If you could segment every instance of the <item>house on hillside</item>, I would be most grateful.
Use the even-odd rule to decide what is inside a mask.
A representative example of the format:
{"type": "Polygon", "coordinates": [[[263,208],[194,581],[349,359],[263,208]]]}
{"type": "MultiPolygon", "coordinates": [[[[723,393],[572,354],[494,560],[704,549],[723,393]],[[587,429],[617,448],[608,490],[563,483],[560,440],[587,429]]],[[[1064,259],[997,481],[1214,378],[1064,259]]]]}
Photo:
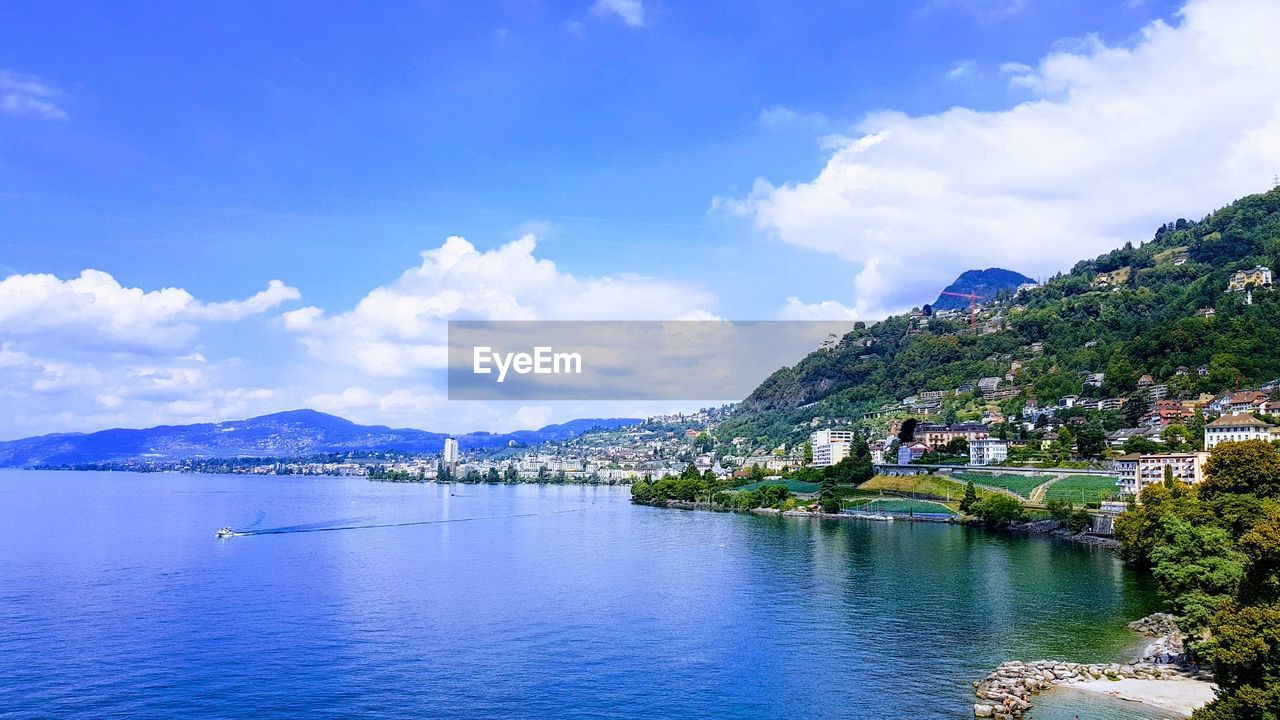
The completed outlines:
{"type": "Polygon", "coordinates": [[[928,446],[920,442],[916,442],[909,444],[903,444],[899,446],[898,453],[898,464],[905,465],[922,458],[930,449],[928,446]]]}
{"type": "Polygon", "coordinates": [[[1269,394],[1259,391],[1246,390],[1232,393],[1229,402],[1224,411],[1234,414],[1257,412],[1261,411],[1261,406],[1269,400],[1269,394]]]}
{"type": "Polygon", "coordinates": [[[1162,443],[1161,432],[1161,428],[1149,426],[1134,428],[1123,428],[1109,432],[1106,437],[1109,445],[1114,448],[1122,447],[1129,439],[1137,437],[1142,437],[1157,443],[1162,443]]]}
{"type": "Polygon", "coordinates": [[[1222,416],[1205,426],[1204,444],[1205,450],[1210,450],[1220,442],[1235,442],[1249,440],[1272,440],[1280,436],[1276,428],[1249,414],[1234,414],[1222,416]]]}
{"type": "Polygon", "coordinates": [[[921,424],[916,429],[916,438],[932,449],[940,448],[956,438],[962,438],[970,442],[988,437],[989,433],[986,425],[970,422],[947,425],[937,424],[921,424]]]}
{"type": "Polygon", "coordinates": [[[1243,292],[1253,288],[1271,287],[1272,283],[1272,272],[1270,268],[1259,265],[1251,270],[1238,270],[1230,277],[1228,285],[1228,292],[1243,292]]]}

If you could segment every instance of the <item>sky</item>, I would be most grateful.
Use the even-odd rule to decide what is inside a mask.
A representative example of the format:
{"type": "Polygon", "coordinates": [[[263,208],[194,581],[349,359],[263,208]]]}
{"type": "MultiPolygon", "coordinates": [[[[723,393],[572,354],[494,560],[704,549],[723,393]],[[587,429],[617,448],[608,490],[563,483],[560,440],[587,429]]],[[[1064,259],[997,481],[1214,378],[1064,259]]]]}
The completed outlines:
{"type": "Polygon", "coordinates": [[[1126,242],[1147,240],[1162,221],[1203,215],[1243,195],[1268,189],[1280,167],[1280,67],[1273,40],[1280,6],[1270,0],[1109,1],[987,0],[678,3],[661,0],[362,3],[8,3],[0,7],[0,440],[51,432],[219,420],[308,406],[365,422],[455,432],[525,428],[581,416],[647,414],[656,406],[448,402],[438,361],[448,319],[874,319],[924,303],[965,269],[1001,266],[1043,278],[1126,242]]]}

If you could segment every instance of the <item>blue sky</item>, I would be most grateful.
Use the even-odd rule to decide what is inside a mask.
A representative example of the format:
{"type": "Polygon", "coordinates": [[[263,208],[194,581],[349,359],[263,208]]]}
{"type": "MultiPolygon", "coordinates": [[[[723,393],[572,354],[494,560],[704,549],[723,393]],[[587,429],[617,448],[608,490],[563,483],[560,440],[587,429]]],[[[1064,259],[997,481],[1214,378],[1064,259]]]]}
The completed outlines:
{"type": "MultiPolygon", "coordinates": [[[[411,386],[439,390],[426,361],[368,373],[369,363],[330,363],[343,317],[374,291],[401,283],[402,294],[422,299],[434,286],[405,290],[404,274],[451,236],[464,236],[480,259],[531,233],[530,257],[555,262],[554,285],[642,274],[630,303],[650,304],[656,291],[676,298],[666,310],[733,318],[872,317],[930,300],[940,286],[964,269],[998,264],[1044,276],[1093,251],[1147,237],[1158,221],[1208,211],[1270,178],[1260,167],[1201,168],[1205,181],[1134,182],[1129,191],[1152,200],[1105,212],[1068,253],[1052,228],[1100,199],[1074,197],[1048,208],[1041,200],[1071,194],[1048,179],[1120,184],[1105,147],[1035,159],[984,133],[1015,137],[1061,124],[1091,146],[1089,116],[1109,101],[1175,80],[1176,67],[1160,71],[1162,48],[1220,32],[1227,19],[1266,18],[1266,2],[1196,0],[1191,3],[1015,0],[789,3],[676,3],[653,0],[581,0],[577,2],[318,4],[5,3],[0,16],[0,277],[51,274],[62,284],[89,268],[108,273],[123,291],[180,288],[201,304],[245,300],[277,279],[293,290],[232,311],[184,310],[140,323],[139,333],[191,325],[192,338],[144,356],[148,370],[171,371],[182,356],[202,356],[201,379],[187,390],[141,393],[126,378],[139,366],[117,334],[97,346],[82,337],[83,353],[0,308],[0,346],[21,359],[0,386],[22,419],[0,427],[0,437],[89,425],[195,419],[293,406],[356,388],[367,401],[411,386]],[[79,363],[99,375],[63,400],[31,389],[52,365],[79,363]],[[990,186],[979,200],[918,194],[932,180],[878,174],[912,166],[954,185],[990,186]],[[1013,233],[948,254],[924,252],[931,241],[963,246],[940,229],[980,214],[992,224],[963,224],[968,237],[1013,233]],[[847,206],[825,204],[866,187],[831,188],[844,163],[881,190],[847,206]],[[896,242],[923,249],[920,255],[878,250],[896,242]],[[258,400],[217,401],[236,391],[262,392],[258,400]],[[1027,194],[999,185],[1002,176],[1018,176],[1027,194]],[[939,226],[892,220],[937,215],[939,226]],[[857,147],[857,139],[884,135],[878,147],[857,147]],[[286,318],[305,306],[321,316],[286,318]]],[[[513,415],[507,410],[461,409],[421,398],[410,404],[330,405],[360,418],[460,430],[513,415]]],[[[1223,129],[1190,116],[1165,138],[1142,142],[1142,169],[1217,132],[1239,142],[1275,118],[1239,93],[1245,123],[1223,129]]],[[[533,287],[511,296],[539,318],[574,315],[533,287]]],[[[413,344],[387,350],[411,355],[432,342],[402,326],[367,340],[413,344]]],[[[1186,92],[1221,84],[1207,70],[1187,80],[1186,92]]],[[[521,422],[572,415],[571,407],[530,411],[521,422]]],[[[1127,148],[1125,123],[1116,121],[1111,143],[1127,148]]],[[[457,278],[428,272],[442,288],[457,278]]],[[[1053,146],[1057,131],[1031,146],[1053,146]]]]}

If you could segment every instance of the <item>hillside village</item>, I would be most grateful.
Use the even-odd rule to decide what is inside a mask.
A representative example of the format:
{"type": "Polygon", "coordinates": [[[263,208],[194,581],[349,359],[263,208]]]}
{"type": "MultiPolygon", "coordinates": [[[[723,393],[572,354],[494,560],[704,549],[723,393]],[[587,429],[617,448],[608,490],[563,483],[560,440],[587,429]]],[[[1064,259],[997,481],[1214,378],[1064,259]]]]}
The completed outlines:
{"type": "Polygon", "coordinates": [[[1199,483],[1208,452],[1220,441],[1280,438],[1280,299],[1272,273],[1280,254],[1280,188],[1239,200],[1199,221],[1178,220],[1159,226],[1151,242],[1125,246],[1040,282],[1000,268],[966,272],[935,302],[874,323],[852,322],[844,337],[832,338],[794,366],[779,369],[739,404],[655,417],[621,427],[595,428],[555,440],[465,446],[448,456],[400,452],[351,452],[314,458],[249,458],[186,461],[180,469],[220,472],[277,473],[335,472],[404,481],[635,483],[675,477],[711,477],[716,487],[751,486],[771,477],[808,487],[819,473],[851,456],[872,463],[879,475],[960,477],[981,470],[980,484],[1039,503],[1043,489],[1029,490],[1027,473],[1053,479],[1090,472],[1093,484],[1074,498],[1086,505],[1137,494],[1147,484],[1166,477],[1199,483]]]}

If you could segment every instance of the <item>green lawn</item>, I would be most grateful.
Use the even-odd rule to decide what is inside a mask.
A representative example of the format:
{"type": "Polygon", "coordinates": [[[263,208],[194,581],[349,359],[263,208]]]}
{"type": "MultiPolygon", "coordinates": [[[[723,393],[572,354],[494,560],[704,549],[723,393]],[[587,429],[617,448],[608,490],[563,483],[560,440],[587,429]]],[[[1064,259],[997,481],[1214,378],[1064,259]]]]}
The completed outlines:
{"type": "Polygon", "coordinates": [[[856,503],[847,507],[865,512],[924,513],[955,515],[955,511],[943,504],[934,502],[918,500],[892,498],[888,499],[878,499],[860,500],[856,503]]]}
{"type": "MultiPolygon", "coordinates": [[[[929,495],[938,498],[950,499],[958,501],[963,497],[965,489],[964,483],[949,478],[933,475],[897,476],[880,475],[860,485],[859,490],[868,491],[929,495]]],[[[978,492],[979,498],[992,492],[979,488],[978,492]]]]}
{"type": "Polygon", "coordinates": [[[735,490],[755,490],[765,485],[784,485],[794,493],[818,493],[821,489],[821,485],[817,483],[806,482],[794,480],[769,480],[765,481],[760,481],[735,488],[735,490]]]}
{"type": "Polygon", "coordinates": [[[1024,498],[1028,497],[1034,488],[1050,479],[1050,476],[1044,476],[966,472],[962,472],[951,475],[963,482],[971,479],[975,484],[1003,488],[1008,490],[1024,498]]]}
{"type": "Polygon", "coordinates": [[[1046,502],[1050,500],[1068,500],[1080,506],[1087,502],[1096,502],[1116,494],[1117,490],[1116,479],[1110,477],[1086,475],[1070,475],[1056,482],[1047,489],[1045,495],[1046,502]]]}

